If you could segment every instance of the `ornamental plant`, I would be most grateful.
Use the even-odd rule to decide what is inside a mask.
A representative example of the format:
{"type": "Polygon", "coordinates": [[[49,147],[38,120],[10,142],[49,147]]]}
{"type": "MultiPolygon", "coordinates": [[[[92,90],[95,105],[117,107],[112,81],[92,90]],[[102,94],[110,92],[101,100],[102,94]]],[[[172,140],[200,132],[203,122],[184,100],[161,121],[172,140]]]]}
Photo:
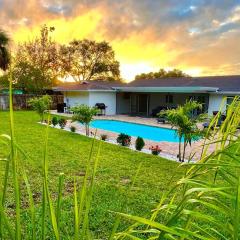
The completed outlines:
{"type": "Polygon", "coordinates": [[[88,136],[89,136],[90,131],[89,130],[90,126],[90,122],[92,121],[94,116],[98,113],[99,110],[95,107],[90,107],[86,105],[82,104],[83,105],[79,105],[72,108],[71,107],[71,111],[75,112],[72,118],[72,122],[77,121],[84,125],[85,127],[87,137],[88,136]]]}
{"type": "Polygon", "coordinates": [[[130,146],[131,142],[131,136],[128,135],[123,133],[120,133],[118,137],[117,138],[117,143],[118,143],[123,146],[130,146]]]}
{"type": "Polygon", "coordinates": [[[71,132],[76,132],[76,127],[75,126],[71,126],[70,128],[71,132]]]}
{"type": "Polygon", "coordinates": [[[137,137],[135,144],[135,146],[136,150],[141,151],[145,145],[145,143],[142,137],[137,137]]]}
{"type": "Polygon", "coordinates": [[[52,121],[52,125],[55,127],[58,123],[58,117],[57,116],[53,116],[52,121]]]}
{"type": "Polygon", "coordinates": [[[101,140],[106,141],[108,137],[106,134],[102,134],[100,137],[101,140]]]}
{"type": "Polygon", "coordinates": [[[157,146],[152,146],[148,149],[151,150],[152,154],[155,155],[159,155],[162,150],[159,146],[160,145],[155,145],[157,146]]]}
{"type": "Polygon", "coordinates": [[[50,110],[50,108],[52,101],[51,97],[47,95],[45,95],[41,97],[37,97],[31,98],[28,102],[28,103],[32,108],[34,110],[40,115],[41,121],[42,123],[44,120],[44,114],[45,112],[50,110]]]}
{"type": "Polygon", "coordinates": [[[59,123],[60,128],[63,129],[64,129],[65,125],[66,127],[67,120],[63,118],[60,118],[58,123],[59,123]]]}

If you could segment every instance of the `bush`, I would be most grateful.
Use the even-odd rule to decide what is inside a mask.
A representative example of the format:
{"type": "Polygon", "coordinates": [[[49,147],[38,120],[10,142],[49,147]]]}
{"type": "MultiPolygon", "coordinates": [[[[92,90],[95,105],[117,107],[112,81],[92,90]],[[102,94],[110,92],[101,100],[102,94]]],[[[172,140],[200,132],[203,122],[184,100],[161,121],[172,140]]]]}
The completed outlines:
{"type": "Polygon", "coordinates": [[[106,134],[102,134],[100,137],[101,140],[106,141],[108,137],[106,134]]]}
{"type": "Polygon", "coordinates": [[[152,146],[149,148],[151,151],[153,155],[159,155],[162,150],[157,144],[156,146],[152,146]]]}
{"type": "Polygon", "coordinates": [[[58,123],[58,119],[55,115],[52,119],[52,125],[55,127],[58,123]]]}
{"type": "Polygon", "coordinates": [[[90,122],[94,119],[92,118],[100,111],[95,107],[90,107],[86,105],[82,104],[83,105],[79,105],[72,108],[71,109],[74,113],[73,117],[72,118],[73,121],[77,121],[81,123],[85,126],[86,134],[88,137],[90,132],[89,130],[90,126],[90,122]]]}
{"type": "Polygon", "coordinates": [[[76,127],[75,126],[71,126],[70,128],[71,132],[76,132],[76,127]]]}
{"type": "Polygon", "coordinates": [[[59,119],[58,123],[62,130],[63,128],[64,130],[64,126],[65,127],[67,122],[66,119],[62,118],[60,119],[59,119]]]}
{"type": "Polygon", "coordinates": [[[37,97],[31,98],[28,102],[28,103],[33,109],[34,110],[39,114],[41,118],[41,122],[45,121],[44,120],[44,114],[46,110],[47,112],[50,108],[52,101],[51,97],[47,95],[45,95],[41,97],[37,97]]]}
{"type": "Polygon", "coordinates": [[[135,146],[136,150],[141,151],[145,145],[145,143],[143,139],[144,138],[139,137],[136,139],[135,146]]]}
{"type": "Polygon", "coordinates": [[[118,143],[123,146],[130,146],[131,142],[131,136],[127,135],[128,134],[121,133],[117,138],[117,143],[118,143]]]}

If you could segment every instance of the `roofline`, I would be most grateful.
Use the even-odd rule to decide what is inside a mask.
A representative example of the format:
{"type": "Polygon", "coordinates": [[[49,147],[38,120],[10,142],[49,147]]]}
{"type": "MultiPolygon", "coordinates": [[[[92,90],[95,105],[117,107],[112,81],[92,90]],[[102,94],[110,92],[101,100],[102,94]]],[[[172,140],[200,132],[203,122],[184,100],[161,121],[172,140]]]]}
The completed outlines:
{"type": "Polygon", "coordinates": [[[220,89],[219,88],[209,87],[116,87],[115,89],[121,92],[177,92],[183,93],[196,92],[200,92],[205,93],[212,92],[216,92],[220,89]]]}
{"type": "Polygon", "coordinates": [[[229,95],[227,94],[232,95],[240,95],[240,91],[219,91],[214,94],[221,95],[227,95],[225,94],[229,95]]]}
{"type": "Polygon", "coordinates": [[[69,90],[71,89],[67,90],[69,89],[65,90],[57,89],[53,89],[53,91],[64,92],[116,92],[116,90],[114,89],[104,89],[102,90],[98,89],[84,90],[69,90]]]}

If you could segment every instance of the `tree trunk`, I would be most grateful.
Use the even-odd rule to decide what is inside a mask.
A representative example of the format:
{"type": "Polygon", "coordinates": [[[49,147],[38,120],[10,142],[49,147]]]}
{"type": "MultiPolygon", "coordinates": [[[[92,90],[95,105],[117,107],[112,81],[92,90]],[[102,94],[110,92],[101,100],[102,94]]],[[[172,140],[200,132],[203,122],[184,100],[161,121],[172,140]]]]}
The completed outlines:
{"type": "Polygon", "coordinates": [[[89,136],[89,125],[87,124],[85,125],[86,131],[86,136],[89,136]]]}
{"type": "Polygon", "coordinates": [[[181,141],[182,137],[179,137],[179,152],[178,157],[180,163],[181,161],[181,141]]]}
{"type": "Polygon", "coordinates": [[[186,149],[187,145],[186,141],[185,140],[184,138],[184,146],[183,151],[182,162],[184,162],[186,149]]]}

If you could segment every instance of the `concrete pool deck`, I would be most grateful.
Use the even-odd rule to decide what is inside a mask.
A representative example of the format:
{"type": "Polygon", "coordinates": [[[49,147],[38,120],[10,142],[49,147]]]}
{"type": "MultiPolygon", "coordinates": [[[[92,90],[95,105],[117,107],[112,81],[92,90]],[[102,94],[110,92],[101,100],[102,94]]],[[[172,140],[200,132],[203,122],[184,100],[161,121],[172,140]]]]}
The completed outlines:
{"type": "MultiPolygon", "coordinates": [[[[93,119],[98,119],[115,120],[133,123],[143,124],[163,128],[167,128],[171,129],[171,125],[167,124],[159,123],[157,122],[156,118],[136,117],[125,115],[116,115],[112,116],[97,116],[93,119]]],[[[159,145],[162,150],[162,156],[167,155],[172,156],[170,157],[176,158],[178,154],[178,147],[179,147],[177,142],[168,142],[160,141],[160,142],[144,139],[145,143],[144,149],[148,151],[149,147],[159,145]]],[[[202,148],[203,140],[198,140],[200,141],[193,142],[191,146],[188,145],[186,151],[186,159],[194,155],[193,159],[197,161],[200,157],[202,148]]],[[[118,133],[113,132],[100,129],[97,130],[97,135],[100,139],[101,134],[106,134],[110,143],[115,143],[118,133]]],[[[85,130],[84,126],[76,122],[72,123],[69,119],[66,127],[75,126],[78,133],[85,135],[85,130]]],[[[55,112],[57,111],[51,111],[52,114],[68,117],[72,117],[72,114],[60,113],[55,112]]],[[[215,144],[209,146],[208,152],[213,152],[215,149],[215,144]]],[[[131,148],[134,148],[136,137],[132,137],[132,144],[131,148]]],[[[94,133],[96,129],[90,127],[90,132],[94,133]]]]}

